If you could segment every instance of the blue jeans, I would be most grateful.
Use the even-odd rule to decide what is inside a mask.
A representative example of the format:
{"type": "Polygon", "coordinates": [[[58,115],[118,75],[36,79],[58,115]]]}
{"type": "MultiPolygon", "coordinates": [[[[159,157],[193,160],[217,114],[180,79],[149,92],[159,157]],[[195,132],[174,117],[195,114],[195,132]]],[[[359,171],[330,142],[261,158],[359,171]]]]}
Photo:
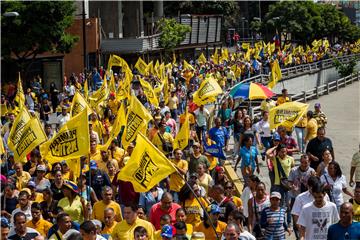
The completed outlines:
{"type": "Polygon", "coordinates": [[[299,147],[299,151],[303,153],[305,150],[305,128],[295,127],[295,130],[297,138],[297,142],[299,147]]]}

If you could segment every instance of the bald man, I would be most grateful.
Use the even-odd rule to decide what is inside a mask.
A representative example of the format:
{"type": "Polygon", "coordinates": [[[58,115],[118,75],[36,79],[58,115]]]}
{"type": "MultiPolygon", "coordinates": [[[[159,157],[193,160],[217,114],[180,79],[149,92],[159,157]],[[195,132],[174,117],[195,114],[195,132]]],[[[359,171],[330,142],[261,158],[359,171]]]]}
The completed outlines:
{"type": "Polygon", "coordinates": [[[334,224],[329,227],[328,232],[327,239],[330,240],[337,240],[356,239],[360,239],[360,222],[354,222],[353,219],[353,207],[351,203],[347,202],[341,205],[340,210],[340,220],[338,223],[334,224]]]}

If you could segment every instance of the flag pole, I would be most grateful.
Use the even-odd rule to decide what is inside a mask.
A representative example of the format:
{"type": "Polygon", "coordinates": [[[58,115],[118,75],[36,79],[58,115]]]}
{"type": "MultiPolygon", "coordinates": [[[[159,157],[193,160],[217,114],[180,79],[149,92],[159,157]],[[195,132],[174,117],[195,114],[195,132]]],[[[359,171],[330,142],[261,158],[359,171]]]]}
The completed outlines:
{"type": "Polygon", "coordinates": [[[207,217],[210,223],[210,224],[214,231],[216,236],[216,239],[220,239],[220,238],[217,232],[216,233],[216,228],[213,221],[212,220],[209,215],[204,206],[199,199],[197,195],[194,191],[193,189],[187,181],[185,177],[180,173],[175,165],[167,158],[169,163],[174,167],[176,173],[184,180],[186,185],[190,190],[200,205],[204,212],[204,213],[207,217]]]}

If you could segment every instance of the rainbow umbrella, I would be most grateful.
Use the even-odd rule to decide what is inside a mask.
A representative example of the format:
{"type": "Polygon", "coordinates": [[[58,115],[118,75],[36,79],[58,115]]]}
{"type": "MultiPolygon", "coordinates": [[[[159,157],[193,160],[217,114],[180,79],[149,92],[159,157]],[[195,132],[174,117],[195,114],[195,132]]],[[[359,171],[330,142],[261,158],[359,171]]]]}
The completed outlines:
{"type": "Polygon", "coordinates": [[[241,98],[253,100],[256,99],[266,99],[271,97],[275,95],[270,89],[263,85],[258,83],[245,83],[243,84],[239,84],[234,86],[230,91],[229,95],[234,99],[241,98]]]}

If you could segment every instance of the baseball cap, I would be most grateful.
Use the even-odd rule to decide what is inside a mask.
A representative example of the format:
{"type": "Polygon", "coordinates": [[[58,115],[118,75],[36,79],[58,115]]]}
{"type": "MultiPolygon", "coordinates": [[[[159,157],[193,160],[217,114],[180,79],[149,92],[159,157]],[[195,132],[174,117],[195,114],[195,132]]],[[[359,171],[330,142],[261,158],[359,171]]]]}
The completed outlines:
{"type": "Polygon", "coordinates": [[[78,187],[74,182],[67,180],[65,180],[63,184],[63,187],[66,187],[73,191],[73,192],[78,193],[78,187]]]}
{"type": "Polygon", "coordinates": [[[30,181],[27,183],[27,187],[31,187],[35,188],[36,186],[35,182],[34,181],[30,181]]]}
{"type": "Polygon", "coordinates": [[[278,192],[272,192],[270,196],[270,198],[276,198],[281,199],[281,194],[278,192]]]}
{"type": "Polygon", "coordinates": [[[45,173],[46,169],[45,165],[37,165],[36,170],[39,171],[44,171],[45,173]]]}
{"type": "Polygon", "coordinates": [[[214,214],[219,213],[221,212],[219,206],[215,204],[211,204],[209,207],[208,211],[210,214],[214,214]]]}
{"type": "Polygon", "coordinates": [[[166,225],[163,226],[161,230],[161,237],[172,238],[173,236],[173,229],[171,225],[166,224],[166,225]]]}
{"type": "Polygon", "coordinates": [[[273,136],[273,140],[276,141],[281,141],[281,137],[280,136],[276,131],[273,136]]]}
{"type": "Polygon", "coordinates": [[[321,106],[321,104],[319,103],[315,103],[314,107],[316,108],[320,108],[321,106]]]}
{"type": "Polygon", "coordinates": [[[95,170],[98,168],[97,164],[95,160],[91,160],[90,163],[90,169],[95,170]]]}

